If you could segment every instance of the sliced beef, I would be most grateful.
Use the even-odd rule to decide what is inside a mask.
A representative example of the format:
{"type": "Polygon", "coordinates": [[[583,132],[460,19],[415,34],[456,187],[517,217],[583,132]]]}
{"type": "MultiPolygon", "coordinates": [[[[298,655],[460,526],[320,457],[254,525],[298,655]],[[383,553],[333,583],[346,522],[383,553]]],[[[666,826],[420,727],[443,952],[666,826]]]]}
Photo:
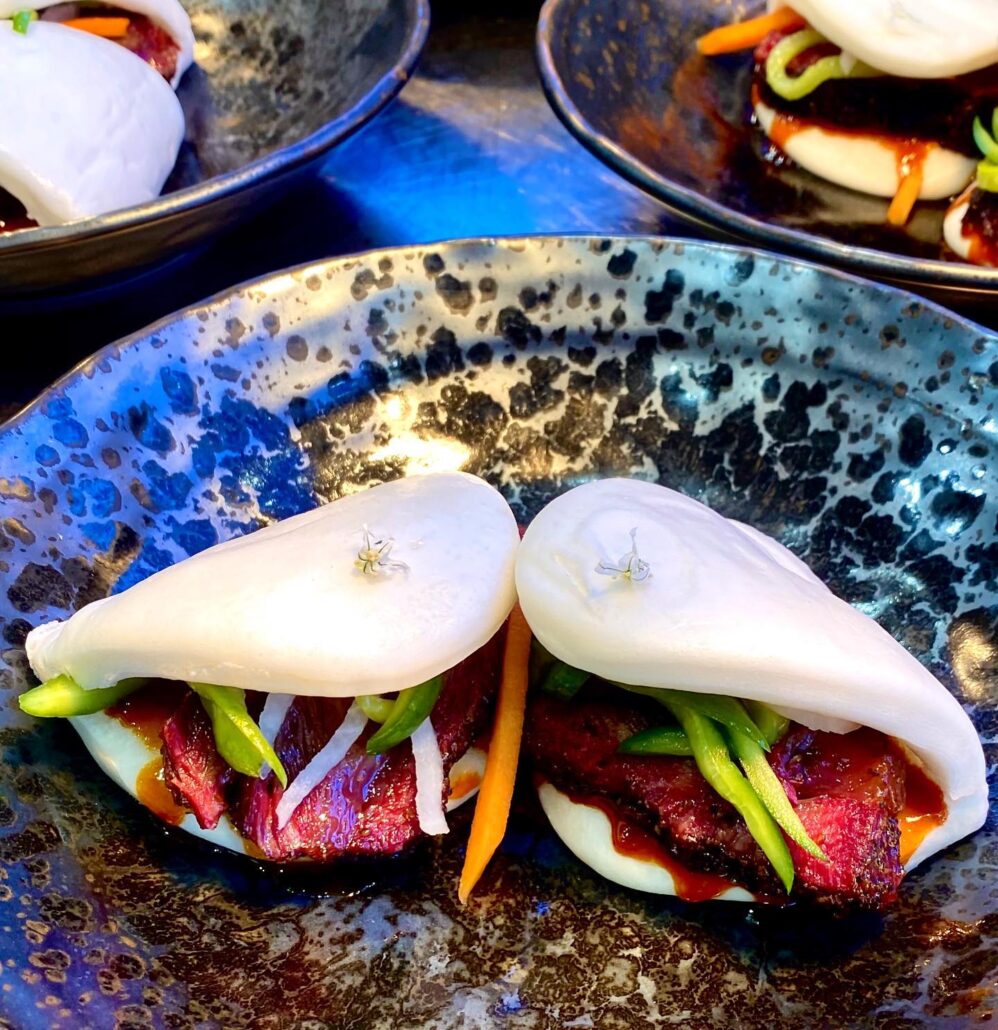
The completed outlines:
{"type": "Polygon", "coordinates": [[[983,190],[976,188],[971,193],[967,212],[963,221],[963,235],[973,235],[979,242],[980,252],[986,263],[998,268],[998,193],[983,190]]]}
{"type": "MultiPolygon", "coordinates": [[[[653,831],[671,853],[691,868],[723,875],[763,895],[780,896],[783,892],[770,865],[737,812],[708,786],[691,758],[619,755],[616,749],[631,733],[662,722],[661,708],[618,691],[590,687],[569,702],[538,693],[532,697],[525,745],[538,773],[569,794],[599,794],[612,800],[625,818],[653,831]]],[[[808,830],[829,855],[831,863],[817,863],[791,844],[797,874],[793,895],[834,906],[880,908],[894,898],[901,876],[897,814],[904,799],[904,766],[887,737],[864,729],[853,747],[842,748],[843,737],[795,728],[774,751],[771,762],[808,830]]]]}
{"type": "Polygon", "coordinates": [[[228,807],[226,789],[237,776],[216,751],[210,721],[197,695],[189,691],[163,726],[162,735],[163,742],[164,780],[178,802],[190,808],[202,829],[213,829],[228,807]]]}
{"type": "MultiPolygon", "coordinates": [[[[990,112],[998,102],[998,65],[965,75],[944,79],[916,79],[893,76],[829,80],[798,101],[787,101],[772,91],[766,81],[764,65],[767,56],[778,41],[793,30],[771,33],[756,49],[754,83],[762,101],[775,109],[833,129],[937,142],[959,153],[977,156],[971,132],[974,114],[990,117],[990,112]]],[[[792,74],[799,74],[813,61],[839,49],[823,44],[800,55],[787,69],[792,74]]]]}
{"type": "MultiPolygon", "coordinates": [[[[270,859],[281,862],[305,858],[323,862],[342,856],[394,855],[412,843],[421,834],[415,807],[415,769],[410,746],[406,742],[377,757],[368,756],[363,748],[374,727],[369,727],[359,741],[303,802],[283,829],[277,829],[275,810],[283,792],[272,773],[264,781],[240,777],[234,791],[231,813],[240,831],[270,859]]],[[[447,673],[431,718],[444,760],[445,774],[486,728],[500,673],[500,641],[498,637],[447,673]]],[[[341,722],[348,702],[335,699],[297,698],[274,744],[291,780],[324,745],[341,722]]]]}
{"type": "Polygon", "coordinates": [[[126,17],[129,23],[125,36],[112,40],[134,53],[169,81],[174,75],[179,55],[179,46],[169,33],[144,15],[110,5],[71,2],[52,5],[39,13],[42,21],[63,22],[73,19],[89,17],[126,17]]]}

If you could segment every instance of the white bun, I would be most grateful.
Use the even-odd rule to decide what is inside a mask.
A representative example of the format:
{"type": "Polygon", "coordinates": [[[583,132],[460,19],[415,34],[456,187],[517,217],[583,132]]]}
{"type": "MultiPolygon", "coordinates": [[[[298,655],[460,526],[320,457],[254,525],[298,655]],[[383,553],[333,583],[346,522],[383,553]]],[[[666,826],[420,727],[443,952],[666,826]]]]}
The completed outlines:
{"type": "Polygon", "coordinates": [[[33,670],[43,680],[65,672],[86,688],[103,687],[131,676],[206,682],[269,692],[329,696],[378,694],[419,684],[454,666],[488,641],[500,628],[515,602],[513,567],[519,537],[514,515],[500,494],[481,479],[458,472],[410,477],[380,485],[216,546],[160,572],[125,591],[82,608],[67,621],[46,624],[30,632],[25,645],[33,670]],[[376,535],[395,539],[392,555],[408,568],[365,575],[355,567],[365,525],[376,535]]]}
{"type": "Polygon", "coordinates": [[[31,23],[26,34],[14,32],[10,21],[0,21],[0,106],[5,124],[0,139],[0,187],[16,197],[40,226],[56,225],[149,201],[158,195],[174,164],[184,133],[184,117],[176,95],[160,75],[123,48],[84,32],[45,22],[31,23]]]}
{"type": "Polygon", "coordinates": [[[963,234],[963,222],[969,208],[969,192],[957,200],[948,210],[943,223],[943,234],[945,242],[950,249],[965,261],[971,261],[971,248],[974,237],[963,234]]]}
{"type": "Polygon", "coordinates": [[[790,6],[820,32],[845,51],[878,69],[892,75],[919,78],[945,78],[987,67],[998,62],[998,22],[994,0],[793,0],[788,4],[780,0],[770,0],[769,8],[790,6]]]}
{"type": "MultiPolygon", "coordinates": [[[[611,824],[606,815],[597,808],[576,802],[547,782],[542,782],[538,788],[538,796],[542,807],[555,832],[578,859],[586,864],[603,877],[622,886],[655,894],[677,896],[675,881],[671,873],[662,865],[651,860],[641,859],[618,852],[613,844],[611,824]]],[[[757,899],[742,887],[733,886],[709,900],[722,900],[750,902],[757,899]]]]}
{"type": "MultiPolygon", "coordinates": [[[[160,758],[160,752],[119,721],[102,713],[71,719],[85,745],[105,773],[120,787],[142,803],[138,782],[140,775],[149,763],[160,758]]],[[[216,846],[240,853],[255,855],[259,853],[247,847],[245,840],[235,828],[227,816],[223,815],[214,829],[202,829],[193,814],[188,813],[178,825],[182,829],[216,846]]],[[[450,777],[452,783],[458,783],[463,772],[484,770],[485,755],[480,749],[472,748],[452,766],[450,777]]],[[[458,807],[477,793],[477,788],[448,803],[448,812],[458,807]]]]}
{"type": "MultiPolygon", "coordinates": [[[[799,166],[824,179],[853,190],[881,197],[893,197],[898,190],[899,182],[896,152],[876,137],[830,131],[818,125],[807,125],[794,133],[780,146],[799,166]]],[[[973,177],[976,165],[974,160],[942,146],[929,150],[923,165],[923,181],[919,196],[923,200],[936,200],[949,197],[961,191],[973,177]]],[[[763,131],[770,137],[777,112],[763,102],[755,102],[754,110],[763,131]]]]}
{"type": "Polygon", "coordinates": [[[872,727],[905,743],[942,790],[949,810],[946,821],[928,834],[907,864],[907,869],[981,826],[988,810],[984,755],[972,723],[949,691],[877,624],[835,596],[805,565],[779,544],[674,491],[639,480],[608,479],[579,486],[549,503],[527,529],[516,562],[517,587],[523,612],[538,640],[557,658],[609,680],[636,685],[720,693],[795,709],[805,723],[831,719],[872,727]],[[651,564],[651,576],[640,583],[599,574],[598,562],[617,562],[628,549],[634,528],[640,557],[651,564]]]}
{"type": "Polygon", "coordinates": [[[969,208],[969,200],[964,200],[953,205],[948,209],[943,225],[943,236],[948,247],[962,259],[969,260],[971,243],[971,238],[962,234],[963,220],[969,208]]]}
{"type": "MultiPolygon", "coordinates": [[[[194,37],[189,16],[178,0],[113,0],[107,0],[107,6],[121,9],[144,15],[167,32],[179,46],[176,70],[170,84],[175,88],[193,60],[194,37]]],[[[61,0],[0,0],[0,18],[10,18],[18,11],[26,9],[40,11],[64,1],[61,0]]],[[[80,85],[84,84],[86,80],[81,80],[80,85]]],[[[113,45],[121,47],[112,41],[113,45]]]]}

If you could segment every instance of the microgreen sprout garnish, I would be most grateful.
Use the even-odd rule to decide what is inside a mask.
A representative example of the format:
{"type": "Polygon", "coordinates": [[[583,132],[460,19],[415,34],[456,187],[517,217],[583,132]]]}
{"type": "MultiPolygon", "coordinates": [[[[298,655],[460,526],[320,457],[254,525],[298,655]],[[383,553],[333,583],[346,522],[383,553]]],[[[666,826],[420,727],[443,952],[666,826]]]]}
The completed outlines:
{"type": "Polygon", "coordinates": [[[34,21],[38,19],[38,13],[34,10],[22,9],[13,14],[12,19],[12,27],[14,31],[20,34],[27,34],[29,25],[34,21]]]}
{"type": "Polygon", "coordinates": [[[636,539],[637,528],[630,530],[631,550],[619,558],[616,564],[602,561],[596,566],[596,572],[601,575],[609,576],[614,579],[622,578],[634,582],[642,582],[651,576],[651,568],[649,563],[640,558],[637,548],[636,539]]]}
{"type": "Polygon", "coordinates": [[[395,542],[392,538],[376,539],[366,525],[363,527],[364,545],[358,552],[356,561],[354,563],[357,570],[366,575],[377,575],[383,572],[404,571],[408,569],[406,563],[391,558],[390,555],[395,542]]]}

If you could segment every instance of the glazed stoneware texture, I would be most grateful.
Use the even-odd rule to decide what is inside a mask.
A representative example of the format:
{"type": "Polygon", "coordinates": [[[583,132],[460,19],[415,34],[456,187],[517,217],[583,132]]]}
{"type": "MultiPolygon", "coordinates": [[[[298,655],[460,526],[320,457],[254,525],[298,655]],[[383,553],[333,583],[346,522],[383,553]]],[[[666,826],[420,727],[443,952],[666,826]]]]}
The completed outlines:
{"type": "Polygon", "coordinates": [[[752,13],[762,4],[709,0],[547,0],[538,28],[538,59],[545,88],[553,105],[566,124],[597,156],[684,215],[722,235],[735,236],[898,283],[914,284],[956,304],[981,303],[998,297],[998,271],[964,264],[945,252],[941,234],[946,202],[918,204],[908,225],[901,230],[885,224],[888,202],[839,187],[798,168],[781,156],[752,122],[749,92],[752,70],[751,51],[707,59],[696,52],[695,41],[704,32],[752,13]]]}
{"type": "Polygon", "coordinates": [[[497,485],[525,523],[554,495],[594,476],[627,475],[665,483],[780,538],[851,602],[878,620],[960,696],[984,740],[993,784],[998,745],[996,394],[998,339],[909,295],[755,251],[651,239],[534,238],[393,250],[307,267],[235,290],[95,355],[0,433],[0,681],[4,694],[0,783],[0,1007],[10,1027],[622,1027],[680,1022],[692,1027],[961,1026],[986,1020],[998,1004],[998,820],[914,872],[888,915],[845,918],[719,903],[695,906],[618,889],[582,868],[549,833],[524,775],[506,842],[469,905],[459,906],[455,892],[469,813],[453,814],[448,836],[386,867],[287,875],[171,832],[103,777],[67,723],[32,721],[18,713],[13,697],[30,682],[22,645],[29,627],[57,618],[210,545],[344,494],[423,469],[466,469],[497,485]]]}
{"type": "Polygon", "coordinates": [[[161,198],[151,203],[65,226],[0,236],[0,300],[19,300],[34,293],[90,286],[135,273],[174,257],[246,215],[294,181],[293,177],[371,118],[398,92],[413,70],[429,29],[428,0],[293,0],[278,4],[257,0],[184,0],[196,37],[194,66],[186,73],[177,91],[186,119],[186,138],[161,198]]]}

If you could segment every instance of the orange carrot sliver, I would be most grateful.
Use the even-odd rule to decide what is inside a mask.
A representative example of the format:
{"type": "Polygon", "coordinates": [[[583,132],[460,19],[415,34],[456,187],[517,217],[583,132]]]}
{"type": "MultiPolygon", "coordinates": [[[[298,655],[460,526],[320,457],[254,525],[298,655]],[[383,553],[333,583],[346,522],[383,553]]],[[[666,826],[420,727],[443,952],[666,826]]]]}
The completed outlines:
{"type": "Polygon", "coordinates": [[[906,224],[920,193],[923,180],[923,161],[919,160],[912,163],[906,174],[902,174],[899,187],[888,209],[887,218],[888,223],[895,226],[902,226],[906,224]]]}
{"type": "Polygon", "coordinates": [[[516,776],[525,713],[531,640],[531,631],[517,603],[510,614],[505,644],[501,682],[492,736],[489,747],[486,767],[477,800],[458,892],[460,902],[464,905],[502,840],[507,824],[516,776]]]}
{"type": "Polygon", "coordinates": [[[129,25],[129,17],[104,17],[94,16],[69,19],[61,23],[65,26],[89,33],[98,36],[111,39],[120,38],[126,35],[129,25]]]}
{"type": "Polygon", "coordinates": [[[801,27],[806,24],[803,18],[789,7],[782,7],[770,13],[742,22],[720,27],[697,39],[697,47],[700,53],[706,56],[715,56],[754,47],[772,32],[793,27],[801,27]]]}

